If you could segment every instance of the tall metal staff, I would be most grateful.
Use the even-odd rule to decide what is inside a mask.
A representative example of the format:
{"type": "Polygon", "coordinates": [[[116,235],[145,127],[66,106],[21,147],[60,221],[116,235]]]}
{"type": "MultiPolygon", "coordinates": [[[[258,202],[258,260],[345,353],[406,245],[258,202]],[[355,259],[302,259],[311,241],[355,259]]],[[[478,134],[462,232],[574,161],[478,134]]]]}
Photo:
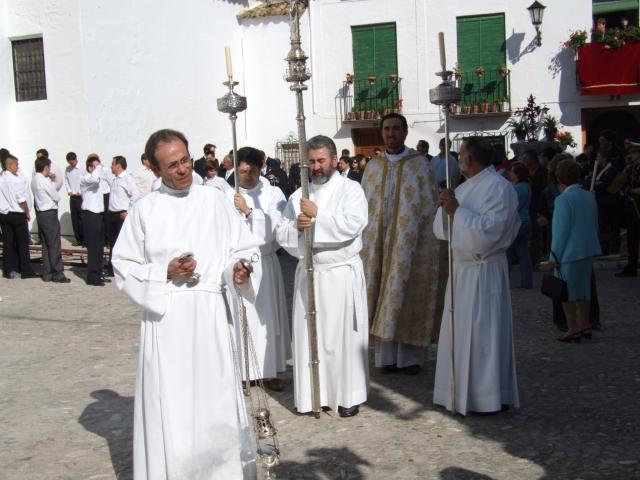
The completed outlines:
{"type": "MultiPolygon", "coordinates": [[[[307,2],[303,0],[268,0],[269,4],[289,3],[290,42],[291,48],[286,58],[288,65],[285,80],[291,84],[289,89],[295,92],[297,113],[296,119],[298,129],[302,198],[309,199],[309,165],[307,155],[305,120],[302,92],[309,88],[303,83],[312,77],[306,65],[307,57],[301,47],[299,10],[301,6],[307,6],[307,2]]],[[[311,229],[304,229],[304,236],[305,249],[304,254],[305,268],[307,279],[307,324],[309,349],[312,410],[316,418],[319,418],[321,410],[318,349],[314,283],[313,254],[312,248],[313,236],[311,229]]]]}
{"type": "MultiPolygon", "coordinates": [[[[430,100],[434,105],[441,105],[444,117],[445,137],[445,153],[446,189],[452,189],[451,174],[449,166],[449,153],[450,149],[449,138],[449,116],[451,104],[457,103],[461,98],[461,90],[451,82],[451,77],[454,72],[446,69],[446,59],[444,43],[444,32],[439,32],[439,40],[440,60],[442,71],[435,74],[442,78],[442,83],[429,91],[430,100]]],[[[456,413],[456,381],[455,358],[455,335],[454,312],[454,286],[452,247],[451,243],[452,237],[452,216],[447,214],[448,250],[449,292],[450,347],[451,349],[451,356],[450,360],[451,370],[451,411],[454,416],[456,413]]]]}
{"type": "MultiPolygon", "coordinates": [[[[240,83],[233,80],[231,56],[229,47],[225,47],[226,69],[228,80],[222,84],[227,86],[229,90],[227,94],[217,100],[217,107],[220,112],[228,113],[232,128],[233,158],[234,180],[235,193],[239,193],[239,180],[237,172],[237,144],[236,125],[237,113],[246,110],[247,106],[247,98],[234,92],[234,87],[240,83]]],[[[241,315],[243,340],[243,347],[244,361],[246,380],[244,389],[245,395],[250,395],[250,363],[248,347],[248,327],[246,315],[241,315]]]]}

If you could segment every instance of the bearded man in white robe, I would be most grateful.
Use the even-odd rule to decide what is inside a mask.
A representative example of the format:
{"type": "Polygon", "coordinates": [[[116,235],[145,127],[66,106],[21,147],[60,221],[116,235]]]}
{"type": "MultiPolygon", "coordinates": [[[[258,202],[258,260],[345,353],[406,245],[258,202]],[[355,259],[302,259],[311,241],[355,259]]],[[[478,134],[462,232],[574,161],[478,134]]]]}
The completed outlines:
{"type": "Polygon", "coordinates": [[[308,140],[307,145],[311,172],[310,199],[302,199],[300,188],[291,195],[280,224],[277,228],[277,240],[289,252],[300,260],[296,271],[293,311],[294,387],[294,398],[297,411],[303,413],[312,411],[310,361],[307,322],[307,273],[304,268],[304,230],[312,228],[318,354],[319,360],[319,386],[321,406],[337,410],[341,417],[351,417],[358,413],[360,404],[366,400],[369,386],[368,357],[368,331],[365,277],[359,253],[362,248],[361,234],[367,222],[368,210],[363,191],[358,183],[341,176],[337,171],[337,152],[334,142],[328,137],[319,135],[308,140]]]}
{"type": "MultiPolygon", "coordinates": [[[[251,147],[244,147],[238,150],[237,173],[239,184],[239,193],[235,193],[231,187],[229,195],[242,220],[252,232],[255,242],[259,245],[261,254],[260,258],[262,277],[255,304],[245,304],[248,329],[252,339],[252,346],[249,350],[250,380],[269,379],[266,386],[278,392],[283,389],[282,382],[277,377],[278,373],[286,371],[286,361],[291,357],[291,341],[284,285],[280,264],[276,252],[279,246],[275,238],[276,227],[279,223],[287,201],[280,188],[270,185],[268,181],[261,181],[262,156],[260,151],[251,147]]],[[[236,318],[237,342],[239,346],[243,345],[243,335],[241,321],[236,318]]],[[[247,380],[243,362],[243,379],[247,380]]],[[[239,311],[236,304],[233,313],[239,311]]],[[[243,356],[245,350],[241,348],[243,356]]]]}
{"type": "Polygon", "coordinates": [[[248,259],[259,252],[250,233],[226,197],[216,190],[193,184],[191,159],[186,138],[178,131],[160,130],[149,137],[145,150],[151,164],[162,180],[160,188],[140,199],[129,212],[115,246],[112,260],[118,287],[144,309],[134,409],[134,480],[181,479],[200,480],[256,478],[255,449],[251,427],[247,424],[232,325],[228,318],[223,289],[238,290],[249,301],[253,299],[260,277],[259,264],[251,275],[239,260],[248,259]]]}
{"type": "Polygon", "coordinates": [[[449,302],[451,288],[454,296],[454,317],[456,410],[465,416],[468,411],[487,413],[500,411],[510,406],[519,406],[513,338],[512,312],[506,251],[515,239],[520,225],[517,195],[511,184],[495,171],[491,163],[491,146],[486,139],[473,137],[464,141],[460,151],[459,168],[467,180],[453,191],[445,189],[440,196],[440,205],[434,223],[434,232],[439,239],[448,241],[447,214],[452,216],[453,279],[449,279],[438,347],[434,394],[434,403],[452,410],[451,387],[451,338],[449,302]]]}

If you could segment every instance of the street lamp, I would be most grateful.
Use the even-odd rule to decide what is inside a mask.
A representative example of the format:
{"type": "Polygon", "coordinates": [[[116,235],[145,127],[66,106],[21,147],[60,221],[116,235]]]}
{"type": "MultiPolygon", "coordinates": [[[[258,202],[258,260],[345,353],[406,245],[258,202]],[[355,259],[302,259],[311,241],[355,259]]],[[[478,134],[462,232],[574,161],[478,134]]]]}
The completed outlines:
{"type": "Polygon", "coordinates": [[[534,3],[527,8],[530,14],[532,24],[536,30],[536,41],[538,47],[542,45],[541,39],[542,39],[540,28],[543,19],[544,11],[546,7],[536,0],[534,3]]]}

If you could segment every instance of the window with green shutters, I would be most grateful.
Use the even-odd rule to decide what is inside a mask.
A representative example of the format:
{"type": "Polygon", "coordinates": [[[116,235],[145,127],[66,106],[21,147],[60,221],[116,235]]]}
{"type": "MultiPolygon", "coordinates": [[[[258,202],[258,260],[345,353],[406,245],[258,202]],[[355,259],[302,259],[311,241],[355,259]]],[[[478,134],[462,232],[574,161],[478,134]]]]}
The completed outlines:
{"type": "Polygon", "coordinates": [[[508,94],[508,82],[506,71],[500,71],[500,67],[506,67],[505,22],[504,14],[492,14],[490,15],[457,17],[457,43],[458,67],[461,73],[460,84],[463,95],[463,104],[468,105],[486,102],[502,102],[508,94]],[[485,71],[478,76],[479,67],[485,71]]]}
{"type": "Polygon", "coordinates": [[[395,22],[380,24],[356,26],[351,27],[352,37],[354,72],[354,107],[355,111],[372,110],[383,113],[385,109],[397,108],[399,96],[399,83],[398,79],[396,26],[395,22]]]}

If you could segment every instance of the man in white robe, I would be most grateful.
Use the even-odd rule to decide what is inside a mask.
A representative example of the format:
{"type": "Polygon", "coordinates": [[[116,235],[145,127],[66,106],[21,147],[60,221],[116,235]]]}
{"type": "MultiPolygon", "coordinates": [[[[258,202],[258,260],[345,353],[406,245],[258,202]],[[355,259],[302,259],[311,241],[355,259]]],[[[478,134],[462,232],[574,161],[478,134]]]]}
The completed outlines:
{"type": "MultiPolygon", "coordinates": [[[[262,160],[260,151],[251,147],[243,147],[237,151],[238,158],[237,173],[239,184],[239,193],[235,193],[227,183],[217,177],[212,177],[223,182],[231,190],[228,194],[243,221],[250,229],[254,237],[254,242],[260,246],[260,257],[262,280],[256,298],[255,304],[245,304],[248,328],[253,342],[254,359],[250,349],[249,359],[250,369],[250,380],[269,379],[267,384],[272,390],[279,391],[283,389],[282,382],[277,377],[278,373],[286,371],[286,361],[291,357],[291,340],[283,279],[279,261],[276,252],[279,246],[275,238],[275,231],[287,202],[281,189],[261,180],[261,172],[262,160]]],[[[240,320],[236,319],[236,327],[238,338],[237,345],[243,345],[243,334],[240,320]]],[[[243,379],[247,380],[243,363],[243,379]]],[[[236,305],[232,310],[234,313],[239,311],[236,305]]]]}
{"type": "Polygon", "coordinates": [[[358,183],[341,176],[336,170],[338,161],[335,144],[330,138],[319,135],[308,140],[308,153],[313,182],[310,186],[310,199],[301,199],[301,189],[294,192],[289,200],[281,222],[277,228],[277,241],[300,260],[296,271],[293,311],[294,393],[296,410],[301,413],[312,411],[309,348],[306,312],[307,296],[307,276],[304,266],[304,229],[313,228],[313,255],[319,367],[320,393],[321,406],[328,407],[345,417],[356,415],[360,404],[366,400],[369,386],[368,355],[368,320],[365,278],[359,253],[362,247],[361,234],[367,222],[368,210],[364,193],[358,183]]]}
{"type": "Polygon", "coordinates": [[[256,477],[254,441],[251,428],[247,423],[232,325],[229,321],[223,288],[235,291],[237,285],[246,300],[252,301],[260,278],[259,265],[251,276],[239,261],[258,253],[250,233],[224,195],[214,189],[193,185],[192,168],[187,141],[181,133],[171,130],[162,130],[150,136],[145,149],[149,160],[162,179],[160,188],[137,201],[128,214],[114,249],[113,262],[117,284],[133,301],[144,308],[134,410],[134,480],[182,480],[252,479],[256,477]]]}
{"type": "MultiPolygon", "coordinates": [[[[491,165],[491,146],[486,139],[474,137],[465,140],[461,148],[459,164],[460,172],[468,179],[454,191],[446,190],[440,194],[440,205],[434,223],[434,232],[439,239],[448,240],[447,215],[452,215],[452,229],[454,316],[456,410],[465,416],[467,412],[498,412],[510,405],[519,406],[513,339],[512,312],[506,251],[516,237],[520,225],[517,196],[511,184],[496,172],[491,165]]],[[[452,281],[450,277],[447,287],[438,350],[433,402],[451,410],[451,337],[449,303],[452,281]]]]}

